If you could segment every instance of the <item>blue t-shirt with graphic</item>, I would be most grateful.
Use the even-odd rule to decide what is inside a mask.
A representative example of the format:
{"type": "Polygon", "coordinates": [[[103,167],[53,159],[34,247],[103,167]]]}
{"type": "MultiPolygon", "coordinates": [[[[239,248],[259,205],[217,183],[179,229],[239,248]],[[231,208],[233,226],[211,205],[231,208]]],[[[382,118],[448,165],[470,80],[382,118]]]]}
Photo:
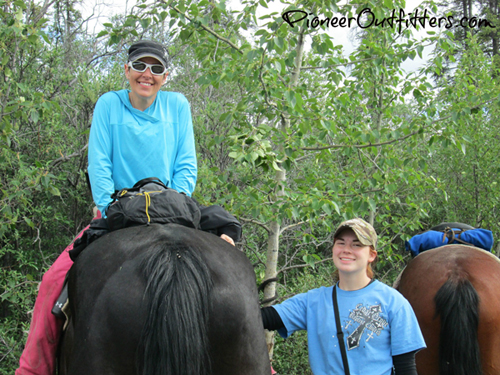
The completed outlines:
{"type": "MultiPolygon", "coordinates": [[[[398,355],[425,348],[425,343],[415,315],[408,301],[396,290],[376,280],[364,288],[354,291],[343,291],[337,285],[337,298],[350,371],[354,375],[390,375],[393,367],[392,356],[398,355]]],[[[297,295],[274,307],[283,321],[285,327],[277,331],[284,338],[299,330],[308,330],[309,362],[314,375],[345,375],[337,335],[332,296],[333,286],[314,289],[306,293],[297,295]]]]}

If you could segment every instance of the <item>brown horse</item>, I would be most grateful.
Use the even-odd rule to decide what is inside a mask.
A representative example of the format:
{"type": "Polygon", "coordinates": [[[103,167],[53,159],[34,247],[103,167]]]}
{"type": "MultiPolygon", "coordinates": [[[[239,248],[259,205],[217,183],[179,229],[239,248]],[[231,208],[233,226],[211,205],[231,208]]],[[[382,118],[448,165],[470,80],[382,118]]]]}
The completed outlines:
{"type": "Polygon", "coordinates": [[[410,301],[418,320],[428,348],[416,354],[417,371],[419,375],[500,375],[500,260],[487,251],[464,245],[447,245],[423,252],[412,260],[402,274],[400,281],[396,288],[410,301]]]}

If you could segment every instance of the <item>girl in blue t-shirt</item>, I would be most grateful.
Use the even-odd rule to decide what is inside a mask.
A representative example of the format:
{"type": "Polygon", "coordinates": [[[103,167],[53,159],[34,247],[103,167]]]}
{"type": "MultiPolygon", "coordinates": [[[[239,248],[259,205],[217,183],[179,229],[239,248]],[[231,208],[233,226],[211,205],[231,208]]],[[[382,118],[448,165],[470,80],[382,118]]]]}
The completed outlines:
{"type": "Polygon", "coordinates": [[[348,367],[352,375],[390,375],[394,371],[396,375],[417,375],[415,363],[415,353],[426,346],[415,315],[408,301],[396,290],[374,279],[372,265],[377,257],[377,235],[373,227],[362,219],[357,218],[341,223],[334,235],[334,245],[332,251],[333,260],[338,272],[338,282],[335,286],[318,288],[291,298],[281,304],[261,309],[265,329],[276,330],[284,338],[299,330],[308,330],[309,362],[314,375],[346,374],[338,337],[333,299],[337,299],[340,322],[348,367]]]}

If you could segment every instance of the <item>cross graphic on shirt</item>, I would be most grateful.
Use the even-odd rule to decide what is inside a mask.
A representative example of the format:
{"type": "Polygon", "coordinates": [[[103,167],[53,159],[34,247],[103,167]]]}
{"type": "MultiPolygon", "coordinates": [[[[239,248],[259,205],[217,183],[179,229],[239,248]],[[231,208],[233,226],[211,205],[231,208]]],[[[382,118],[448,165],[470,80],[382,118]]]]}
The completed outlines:
{"type": "Polygon", "coordinates": [[[382,329],[388,325],[387,321],[380,317],[381,307],[380,305],[376,305],[368,307],[365,307],[361,304],[357,305],[355,310],[350,313],[349,318],[360,324],[347,338],[347,346],[349,350],[359,347],[362,335],[367,328],[370,332],[368,339],[373,338],[373,333],[380,335],[382,329]]]}

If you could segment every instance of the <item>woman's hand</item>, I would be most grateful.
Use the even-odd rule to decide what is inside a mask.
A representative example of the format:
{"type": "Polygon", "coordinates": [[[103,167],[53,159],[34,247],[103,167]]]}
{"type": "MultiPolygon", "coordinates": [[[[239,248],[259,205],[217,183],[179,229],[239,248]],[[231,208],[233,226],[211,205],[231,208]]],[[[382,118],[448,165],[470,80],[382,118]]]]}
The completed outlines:
{"type": "Polygon", "coordinates": [[[222,239],[226,241],[232,245],[235,246],[235,244],[232,238],[225,234],[223,234],[219,237],[222,239]]]}

